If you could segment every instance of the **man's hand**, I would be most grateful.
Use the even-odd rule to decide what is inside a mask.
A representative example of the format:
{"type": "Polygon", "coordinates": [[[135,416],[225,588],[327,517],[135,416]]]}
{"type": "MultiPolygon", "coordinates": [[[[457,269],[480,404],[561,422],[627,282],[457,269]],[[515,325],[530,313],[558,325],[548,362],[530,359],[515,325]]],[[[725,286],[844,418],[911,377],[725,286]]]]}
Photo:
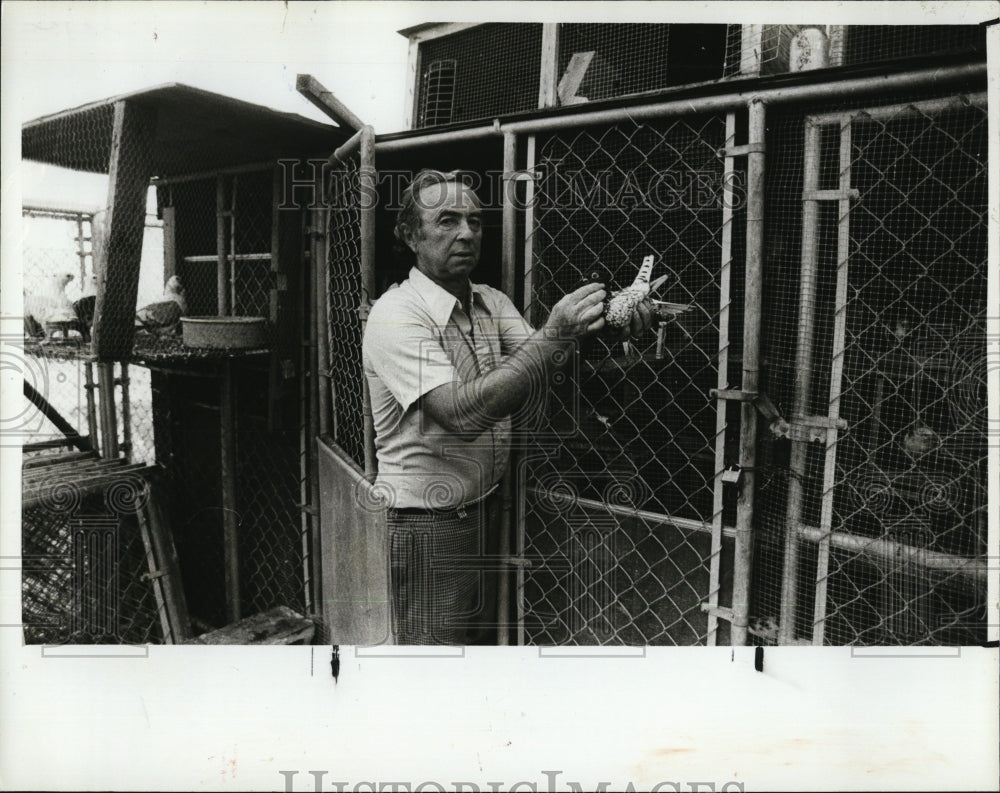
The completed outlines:
{"type": "Polygon", "coordinates": [[[555,304],[545,325],[546,329],[557,332],[562,338],[578,338],[592,334],[604,327],[605,321],[603,315],[606,292],[602,283],[590,283],[566,295],[555,304]]]}
{"type": "Polygon", "coordinates": [[[646,301],[641,301],[637,307],[630,321],[630,325],[628,331],[631,337],[638,337],[646,330],[653,326],[657,322],[657,318],[650,304],[646,301]]]}

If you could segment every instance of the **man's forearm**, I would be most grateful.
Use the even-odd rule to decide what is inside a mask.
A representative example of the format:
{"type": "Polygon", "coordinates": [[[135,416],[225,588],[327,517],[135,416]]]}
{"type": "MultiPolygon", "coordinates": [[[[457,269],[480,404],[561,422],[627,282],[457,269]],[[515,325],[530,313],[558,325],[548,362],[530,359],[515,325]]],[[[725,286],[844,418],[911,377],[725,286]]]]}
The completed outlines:
{"type": "Polygon", "coordinates": [[[437,421],[450,430],[465,435],[477,435],[492,425],[516,412],[531,399],[540,399],[549,388],[552,375],[569,360],[575,351],[576,339],[558,336],[556,332],[544,328],[537,331],[495,369],[467,383],[454,383],[431,392],[426,404],[437,421]]]}

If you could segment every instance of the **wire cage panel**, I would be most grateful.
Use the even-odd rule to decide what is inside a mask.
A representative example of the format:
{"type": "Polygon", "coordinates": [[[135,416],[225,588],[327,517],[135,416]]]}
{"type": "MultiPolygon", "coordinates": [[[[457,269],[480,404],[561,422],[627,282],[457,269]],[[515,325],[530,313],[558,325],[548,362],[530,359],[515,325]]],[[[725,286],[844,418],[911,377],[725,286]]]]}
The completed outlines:
{"type": "Polygon", "coordinates": [[[857,25],[793,24],[745,24],[728,26],[724,73],[726,77],[754,75],[768,75],[827,67],[857,66],[907,58],[966,55],[986,56],[985,28],[977,25],[857,25]]]}
{"type": "Polygon", "coordinates": [[[30,644],[140,644],[164,642],[161,614],[150,580],[147,554],[135,516],[108,512],[108,492],[84,495],[54,483],[50,491],[53,498],[25,509],[22,514],[22,615],[24,642],[30,644]]]}
{"type": "Polygon", "coordinates": [[[326,313],[328,348],[328,370],[321,373],[321,388],[330,388],[332,393],[332,436],[336,443],[361,467],[365,466],[364,376],[361,359],[362,326],[361,311],[362,287],[361,258],[361,224],[359,206],[361,200],[360,153],[356,153],[330,170],[327,182],[331,207],[328,218],[326,313]]]}
{"type": "Polygon", "coordinates": [[[592,53],[575,96],[593,100],[651,91],[667,87],[716,79],[721,76],[726,35],[726,25],[664,24],[650,24],[564,23],[559,25],[559,77],[564,78],[573,56],[579,53],[592,53]]]}
{"type": "Polygon", "coordinates": [[[786,412],[831,417],[843,423],[821,443],[770,439],[763,443],[757,524],[761,531],[755,592],[761,612],[782,612],[782,639],[842,644],[959,644],[979,641],[984,635],[986,527],[985,519],[986,119],[984,98],[962,96],[789,118],[776,126],[768,151],[788,151],[785,168],[770,180],[769,275],[776,307],[784,299],[776,292],[794,284],[797,307],[787,306],[765,318],[767,392],[786,412]],[[808,208],[815,191],[827,191],[828,200],[808,208]],[[799,351],[794,359],[775,353],[791,346],[799,351]],[[816,277],[806,280],[807,265],[816,277]]]}
{"type": "Polygon", "coordinates": [[[542,25],[525,23],[487,23],[419,44],[420,74],[417,93],[415,129],[438,124],[468,121],[533,109],[538,105],[542,42],[542,25]]]}
{"type": "MultiPolygon", "coordinates": [[[[708,392],[717,387],[724,187],[721,151],[727,138],[724,117],[702,116],[656,123],[575,129],[546,136],[538,142],[538,181],[531,241],[530,317],[537,326],[560,297],[589,280],[601,280],[614,289],[631,285],[643,256],[652,252],[658,259],[652,277],[670,273],[660,297],[692,308],[630,343],[599,338],[581,349],[577,374],[556,391],[548,408],[556,436],[528,442],[525,482],[538,486],[523,496],[525,554],[574,558],[585,552],[573,534],[599,522],[609,536],[595,547],[618,543],[618,550],[603,557],[612,567],[600,575],[610,599],[601,613],[616,615],[602,630],[559,623],[574,611],[565,582],[550,590],[530,568],[524,575],[526,641],[549,642],[689,644],[706,641],[708,627],[701,605],[707,599],[716,475],[717,403],[708,392]],[[556,520],[544,503],[556,493],[577,511],[556,520]]],[[[736,442],[736,426],[727,428],[727,447],[736,442]]],[[[580,571],[571,563],[567,573],[571,581],[580,571]]],[[[742,296],[739,277],[734,295],[742,296]]]]}

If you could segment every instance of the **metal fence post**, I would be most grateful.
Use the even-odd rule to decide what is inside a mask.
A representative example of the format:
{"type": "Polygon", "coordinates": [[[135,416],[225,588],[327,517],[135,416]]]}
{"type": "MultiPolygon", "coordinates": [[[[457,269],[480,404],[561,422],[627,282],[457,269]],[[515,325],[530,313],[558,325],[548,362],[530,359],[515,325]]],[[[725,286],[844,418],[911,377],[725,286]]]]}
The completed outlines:
{"type": "MultiPolygon", "coordinates": [[[[758,389],[761,315],[764,206],[765,133],[765,103],[758,98],[748,104],[749,118],[747,180],[745,303],[742,372],[742,391],[750,393],[758,389]]],[[[741,405],[740,460],[741,472],[737,507],[734,564],[732,645],[746,644],[753,560],[753,513],[757,432],[756,408],[753,403],[744,401],[741,405]]]]}

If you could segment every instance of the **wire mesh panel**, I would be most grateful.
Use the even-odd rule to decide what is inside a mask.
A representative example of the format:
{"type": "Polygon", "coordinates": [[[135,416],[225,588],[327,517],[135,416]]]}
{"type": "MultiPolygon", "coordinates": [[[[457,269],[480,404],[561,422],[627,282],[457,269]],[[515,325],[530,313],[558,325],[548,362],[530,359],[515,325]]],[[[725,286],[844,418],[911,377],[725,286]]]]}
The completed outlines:
{"type": "Polygon", "coordinates": [[[724,72],[726,77],[775,74],[827,67],[872,64],[895,59],[967,54],[984,57],[986,50],[985,28],[975,25],[865,25],[785,24],[746,24],[728,26],[724,72]]]}
{"type": "Polygon", "coordinates": [[[108,501],[118,499],[110,486],[103,494],[84,495],[62,482],[53,482],[42,502],[27,507],[22,515],[22,618],[26,644],[139,644],[163,642],[162,604],[158,604],[150,581],[150,562],[134,515],[109,511],[108,501]]]}
{"type": "Polygon", "coordinates": [[[489,23],[420,43],[420,79],[418,87],[416,129],[436,124],[466,121],[532,109],[538,106],[542,32],[542,24],[489,23]]]}
{"type": "MultiPolygon", "coordinates": [[[[796,308],[772,312],[764,333],[768,339],[768,391],[791,417],[791,437],[764,442],[760,492],[757,605],[760,612],[781,613],[782,639],[844,644],[964,644],[985,639],[986,493],[986,118],[984,97],[956,97],[791,118],[776,129],[768,152],[787,151],[784,170],[769,184],[769,204],[776,221],[769,227],[771,279],[781,291],[795,284],[796,308]],[[777,351],[797,347],[795,359],[777,351]]],[[[784,299],[772,291],[776,307],[784,299]]]]}
{"type": "Polygon", "coordinates": [[[327,316],[329,348],[329,363],[327,375],[332,393],[333,413],[332,435],[335,441],[358,465],[364,467],[365,457],[363,369],[360,356],[362,336],[361,302],[362,294],[360,201],[360,154],[356,153],[332,169],[329,178],[328,266],[327,316]]]}
{"type": "Polygon", "coordinates": [[[654,90],[670,86],[716,79],[722,74],[726,25],[568,23],[559,25],[559,76],[564,77],[573,57],[586,56],[586,67],[575,96],[593,100],[654,90]]]}
{"type": "Polygon", "coordinates": [[[531,241],[531,319],[537,325],[557,299],[589,280],[601,280],[614,289],[630,285],[645,254],[657,256],[652,276],[670,274],[658,297],[689,308],[628,343],[604,337],[583,346],[575,376],[564,383],[548,407],[555,434],[529,442],[525,451],[524,542],[526,556],[544,559],[546,564],[526,570],[523,596],[525,638],[532,643],[691,644],[706,641],[707,621],[701,606],[707,600],[716,466],[717,402],[708,395],[718,382],[722,210],[724,195],[721,153],[726,139],[725,120],[713,115],[639,125],[626,124],[556,133],[538,141],[538,182],[531,241]]]}

